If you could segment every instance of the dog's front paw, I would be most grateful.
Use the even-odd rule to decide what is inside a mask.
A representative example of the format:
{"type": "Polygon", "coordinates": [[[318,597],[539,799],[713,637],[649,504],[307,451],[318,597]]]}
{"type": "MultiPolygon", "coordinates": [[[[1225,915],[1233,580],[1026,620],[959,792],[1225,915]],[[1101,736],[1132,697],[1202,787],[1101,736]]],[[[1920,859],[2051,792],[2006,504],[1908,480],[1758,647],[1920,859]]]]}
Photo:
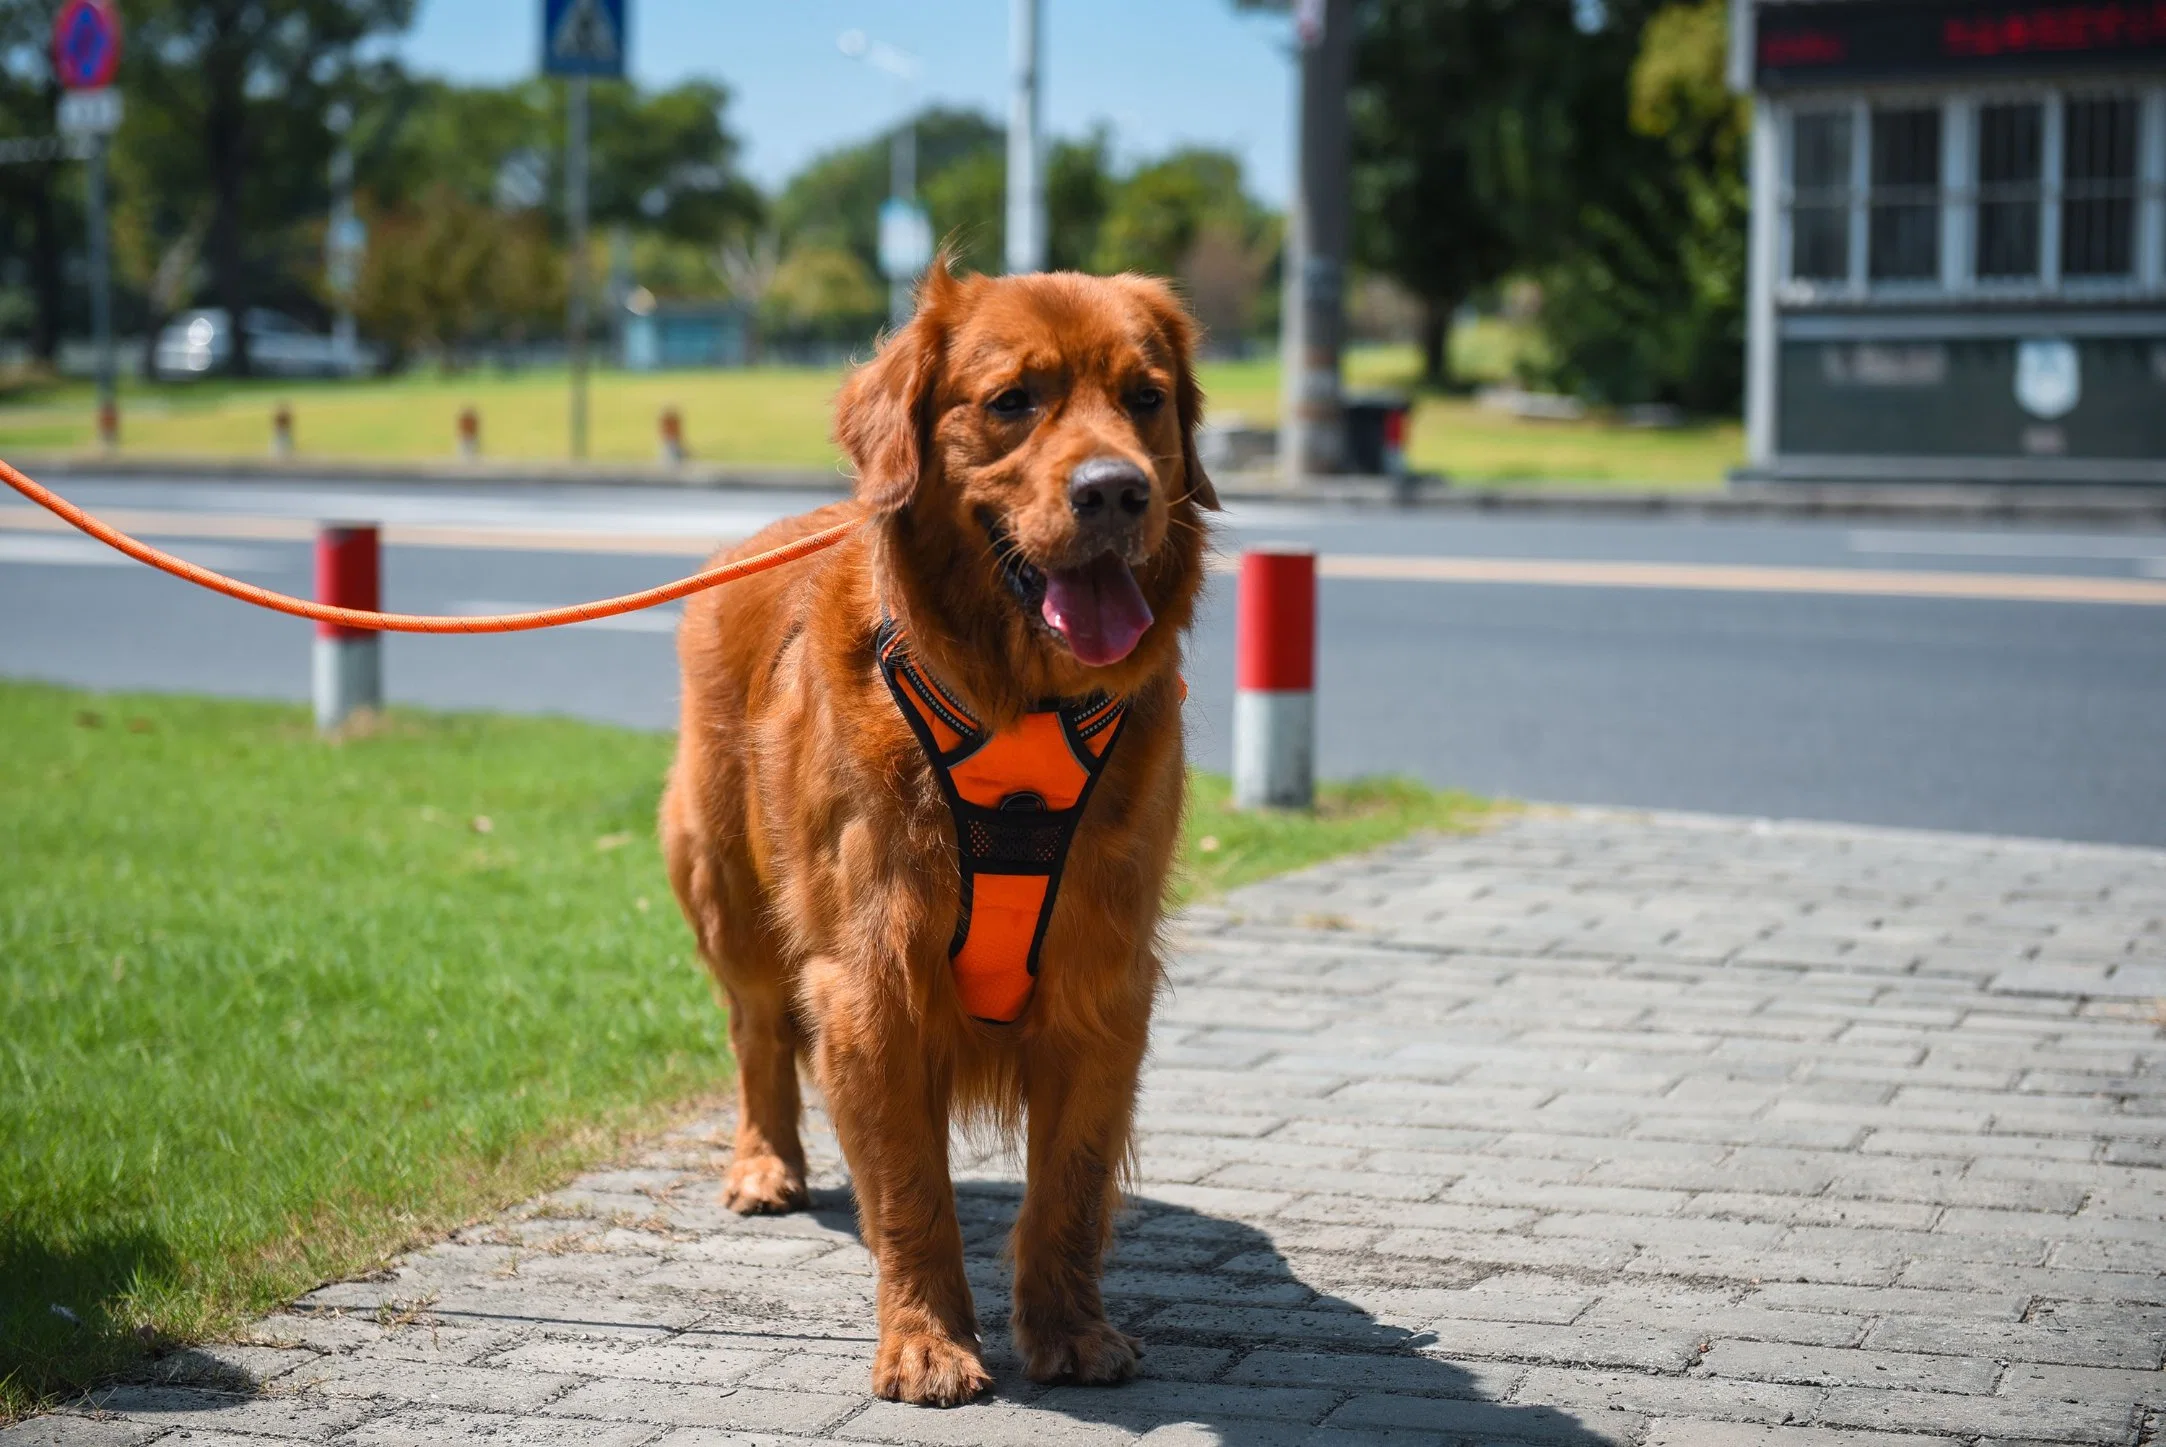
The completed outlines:
{"type": "Polygon", "coordinates": [[[1067,1381],[1083,1384],[1110,1384],[1126,1380],[1134,1375],[1142,1344],[1100,1319],[1036,1332],[1017,1325],[1017,1344],[1024,1356],[1026,1374],[1035,1382],[1067,1381]]]}
{"type": "Polygon", "coordinates": [[[968,1402],[992,1386],[992,1381],[976,1351],[933,1331],[883,1333],[873,1367],[873,1391],[881,1398],[920,1405],[948,1407],[968,1402]]]}
{"type": "Polygon", "coordinates": [[[741,1215],[785,1213],[808,1205],[807,1187],[801,1173],[773,1154],[736,1159],[725,1173],[720,1201],[729,1209],[741,1215]]]}

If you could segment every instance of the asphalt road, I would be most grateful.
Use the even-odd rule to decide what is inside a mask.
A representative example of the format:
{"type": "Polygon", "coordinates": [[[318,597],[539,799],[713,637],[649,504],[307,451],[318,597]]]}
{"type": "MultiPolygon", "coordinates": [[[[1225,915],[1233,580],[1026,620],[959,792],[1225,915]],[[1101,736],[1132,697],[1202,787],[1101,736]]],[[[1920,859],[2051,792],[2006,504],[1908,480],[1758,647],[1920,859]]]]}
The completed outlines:
{"type": "MultiPolygon", "coordinates": [[[[1517,519],[1249,505],[1228,516],[1219,541],[1229,555],[1246,541],[1312,542],[1327,558],[1321,620],[1320,767],[1329,776],[1390,772],[1512,797],[2166,845],[2166,534],[1758,521],[1517,519]]],[[[474,613],[576,601],[657,583],[685,571],[702,540],[742,535],[769,518],[810,505],[807,495],[575,489],[518,490],[78,481],[65,490],[87,506],[151,518],[145,534],[207,564],[284,591],[309,591],[309,554],[299,525],[317,517],[382,520],[395,531],[385,559],[387,608],[474,613]]],[[[190,589],[0,505],[0,674],[114,688],[186,689],[295,700],[307,695],[309,627],[190,589]]],[[[440,706],[559,712],[659,729],[675,720],[670,611],[546,634],[479,639],[391,637],[386,678],[394,699],[440,706]]],[[[1215,577],[1190,652],[1193,754],[1205,768],[1227,768],[1233,668],[1230,579],[1215,577]]]]}

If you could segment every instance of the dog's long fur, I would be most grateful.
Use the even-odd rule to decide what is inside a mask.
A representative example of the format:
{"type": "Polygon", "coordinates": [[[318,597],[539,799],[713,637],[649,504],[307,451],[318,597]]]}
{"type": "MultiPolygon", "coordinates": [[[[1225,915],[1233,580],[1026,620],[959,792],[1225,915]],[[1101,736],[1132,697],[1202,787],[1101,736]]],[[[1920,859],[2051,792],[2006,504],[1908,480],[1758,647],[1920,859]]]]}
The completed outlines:
{"type": "Polygon", "coordinates": [[[679,749],[660,814],[671,881],[705,960],[728,995],[741,1109],[723,1200],[737,1211],[784,1211],[806,1203],[797,1058],[810,1062],[849,1161],[864,1239],[879,1269],[875,1392],[905,1401],[954,1404],[986,1388],[947,1163],[950,1121],[1025,1131],[1028,1186],[1013,1235],[1015,1341],[1033,1378],[1105,1382],[1131,1375],[1139,1346],[1107,1323],[1098,1286],[1129,1149],[1134,1096],[1161,967],[1156,936],[1185,786],[1178,655],[1203,575],[1203,510],[1218,506],[1193,447],[1202,401],[1191,368],[1194,329],[1174,297],[1155,280],[1067,275],[957,279],[937,264],[921,290],[917,315],[847,380],[835,432],[859,474],[855,500],[776,525],[742,546],[747,553],[855,516],[865,527],[819,557],[693,599],[679,636],[684,691],[679,749]],[[947,952],[959,904],[953,825],[934,777],[877,671],[873,639],[884,608],[905,627],[912,654],[991,728],[1005,727],[1039,700],[1107,690],[1130,700],[1129,718],[1072,844],[1030,1006],[1013,1026],[975,1022],[959,1007],[947,952]],[[1040,568],[1080,566],[1103,539],[1086,535],[1069,503],[1068,479],[1081,462],[1108,457],[1135,462],[1153,484],[1150,503],[1123,544],[1156,621],[1126,659],[1086,668],[1008,584],[990,523],[1040,568]],[[993,402],[1019,386],[1033,405],[1020,419],[993,402]]]}

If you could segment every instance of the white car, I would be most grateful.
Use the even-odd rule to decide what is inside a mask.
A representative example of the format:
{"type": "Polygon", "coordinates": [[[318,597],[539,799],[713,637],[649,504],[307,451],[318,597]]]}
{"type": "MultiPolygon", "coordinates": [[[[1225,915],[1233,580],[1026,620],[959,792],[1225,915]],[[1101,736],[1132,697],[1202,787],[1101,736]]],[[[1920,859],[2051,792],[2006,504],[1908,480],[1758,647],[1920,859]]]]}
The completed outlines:
{"type": "MultiPolygon", "coordinates": [[[[375,348],[357,343],[349,350],[341,349],[334,338],[313,332],[292,318],[261,307],[247,311],[252,372],[267,376],[340,377],[366,375],[376,371],[378,356],[375,348]]],[[[228,312],[221,308],[195,310],[179,316],[160,333],[154,355],[155,370],[162,379],[181,379],[226,373],[230,368],[234,341],[228,312]]]]}

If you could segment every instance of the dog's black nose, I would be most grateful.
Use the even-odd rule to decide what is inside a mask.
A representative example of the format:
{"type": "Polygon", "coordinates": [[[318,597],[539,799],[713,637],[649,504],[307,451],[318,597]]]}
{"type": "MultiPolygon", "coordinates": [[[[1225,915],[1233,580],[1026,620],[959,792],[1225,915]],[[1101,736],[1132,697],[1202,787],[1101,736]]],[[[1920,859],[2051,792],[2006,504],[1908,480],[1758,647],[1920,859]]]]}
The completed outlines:
{"type": "Polygon", "coordinates": [[[1117,457],[1102,457],[1089,460],[1076,467],[1068,484],[1070,506],[1077,516],[1088,521],[1106,521],[1116,514],[1132,517],[1141,515],[1150,506],[1151,482],[1147,475],[1132,462],[1117,457]]]}

